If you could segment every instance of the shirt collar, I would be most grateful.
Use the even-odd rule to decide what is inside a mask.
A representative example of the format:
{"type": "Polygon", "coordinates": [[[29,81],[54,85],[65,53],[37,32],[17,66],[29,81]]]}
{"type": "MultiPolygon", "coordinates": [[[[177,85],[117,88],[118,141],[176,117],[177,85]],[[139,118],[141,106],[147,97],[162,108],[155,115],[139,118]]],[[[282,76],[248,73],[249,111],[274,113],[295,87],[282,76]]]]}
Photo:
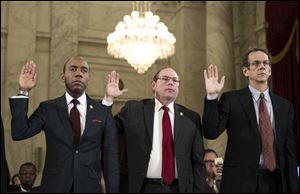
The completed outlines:
{"type": "MultiPolygon", "coordinates": [[[[159,112],[160,111],[162,106],[163,106],[160,101],[155,98],[155,112],[159,112]]],[[[174,114],[174,102],[171,102],[167,107],[169,108],[169,112],[173,114],[174,114]]]]}
{"type": "Polygon", "coordinates": [[[22,187],[22,185],[20,185],[20,188],[22,192],[30,192],[30,190],[27,190],[22,187]]]}
{"type": "MultiPolygon", "coordinates": [[[[248,86],[250,90],[255,101],[258,101],[260,97],[260,93],[262,93],[256,89],[253,87],[249,85],[250,86],[248,86]]],[[[264,93],[264,97],[267,102],[271,102],[270,96],[269,93],[269,88],[267,88],[263,93],[264,93]]]]}
{"type": "MultiPolygon", "coordinates": [[[[86,93],[85,92],[78,98],[77,99],[79,102],[79,104],[84,105],[86,104],[87,96],[86,98],[86,93]]],[[[68,106],[74,98],[67,92],[65,94],[67,102],[68,106]]]]}

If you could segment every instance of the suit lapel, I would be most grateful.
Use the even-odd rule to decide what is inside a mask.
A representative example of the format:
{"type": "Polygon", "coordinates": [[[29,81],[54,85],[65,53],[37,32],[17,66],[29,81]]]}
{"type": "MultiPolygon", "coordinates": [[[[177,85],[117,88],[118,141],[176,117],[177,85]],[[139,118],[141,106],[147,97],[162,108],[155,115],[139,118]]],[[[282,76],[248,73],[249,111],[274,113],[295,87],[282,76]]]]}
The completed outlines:
{"type": "Polygon", "coordinates": [[[184,114],[183,113],[178,106],[174,103],[174,147],[176,144],[177,140],[180,136],[180,134],[182,130],[185,126],[184,127],[183,116],[184,114]]]}
{"type": "Polygon", "coordinates": [[[252,95],[248,87],[240,91],[240,97],[239,99],[244,111],[245,111],[249,119],[250,120],[253,127],[254,128],[256,128],[255,132],[259,137],[259,131],[258,122],[257,124],[255,109],[253,103],[252,95]]]}
{"type": "Polygon", "coordinates": [[[68,107],[65,96],[64,94],[63,96],[57,99],[57,101],[56,105],[58,114],[61,121],[61,124],[62,122],[65,130],[66,128],[66,131],[64,131],[68,134],[66,136],[71,140],[69,141],[73,142],[73,132],[72,127],[69,120],[68,109],[68,107]]]}
{"type": "Polygon", "coordinates": [[[154,100],[154,99],[147,101],[146,100],[144,107],[144,119],[146,124],[146,128],[148,139],[149,139],[150,147],[152,147],[153,134],[153,130],[154,114],[154,109],[155,105],[154,100]]]}
{"type": "Polygon", "coordinates": [[[87,94],[87,107],[86,111],[87,109],[85,124],[85,129],[81,137],[81,139],[84,138],[84,137],[88,131],[90,127],[92,122],[91,123],[94,111],[94,107],[96,107],[96,105],[94,105],[94,103],[88,96],[87,94]]]}

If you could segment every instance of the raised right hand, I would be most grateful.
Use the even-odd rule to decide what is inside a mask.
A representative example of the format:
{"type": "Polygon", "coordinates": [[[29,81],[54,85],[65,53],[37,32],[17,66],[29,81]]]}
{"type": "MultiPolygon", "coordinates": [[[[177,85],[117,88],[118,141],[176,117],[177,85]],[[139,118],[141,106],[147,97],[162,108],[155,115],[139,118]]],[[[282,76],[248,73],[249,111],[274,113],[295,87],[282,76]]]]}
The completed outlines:
{"type": "Polygon", "coordinates": [[[37,81],[36,64],[31,60],[24,65],[23,65],[19,78],[19,89],[23,91],[28,91],[28,92],[34,87],[35,87],[37,81]]]}
{"type": "Polygon", "coordinates": [[[123,95],[124,91],[125,92],[129,90],[127,89],[120,90],[119,87],[119,73],[117,73],[114,69],[112,72],[107,75],[106,80],[106,86],[104,99],[109,102],[113,102],[113,100],[115,97],[119,97],[119,96],[123,95]]]}
{"type": "Polygon", "coordinates": [[[218,97],[218,95],[223,88],[224,86],[225,80],[225,76],[222,76],[222,77],[219,83],[218,80],[218,70],[216,65],[210,64],[207,70],[204,70],[205,85],[206,87],[207,95],[214,97],[218,97]]]}

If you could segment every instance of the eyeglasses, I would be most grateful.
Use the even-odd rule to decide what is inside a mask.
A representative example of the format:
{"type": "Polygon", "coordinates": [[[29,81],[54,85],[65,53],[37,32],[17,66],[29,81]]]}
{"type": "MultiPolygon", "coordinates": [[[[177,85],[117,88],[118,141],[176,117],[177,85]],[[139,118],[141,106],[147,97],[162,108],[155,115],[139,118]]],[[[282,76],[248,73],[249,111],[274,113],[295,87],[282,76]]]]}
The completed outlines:
{"type": "Polygon", "coordinates": [[[250,63],[249,64],[253,66],[257,67],[261,64],[263,64],[265,66],[270,66],[271,64],[269,60],[259,61],[260,60],[256,60],[250,63]]]}
{"type": "Polygon", "coordinates": [[[162,80],[167,83],[170,79],[171,80],[175,83],[180,83],[180,79],[177,77],[162,76],[156,78],[162,80]]]}
{"type": "Polygon", "coordinates": [[[214,163],[214,160],[204,160],[205,163],[214,163]]]}
{"type": "Polygon", "coordinates": [[[215,165],[214,160],[204,160],[204,163],[210,165],[215,165]]]}

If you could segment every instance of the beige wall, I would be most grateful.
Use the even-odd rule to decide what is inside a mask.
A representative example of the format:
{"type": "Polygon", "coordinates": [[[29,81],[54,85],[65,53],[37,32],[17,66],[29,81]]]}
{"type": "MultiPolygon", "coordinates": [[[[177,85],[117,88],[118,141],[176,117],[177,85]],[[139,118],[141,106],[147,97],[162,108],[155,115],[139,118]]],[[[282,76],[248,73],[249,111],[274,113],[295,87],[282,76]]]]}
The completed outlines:
{"type": "MultiPolygon", "coordinates": [[[[134,99],[151,98],[150,82],[153,75],[162,65],[168,65],[176,69],[182,80],[179,96],[177,102],[198,112],[202,115],[205,88],[203,76],[203,71],[209,63],[217,64],[221,73],[226,75],[226,82],[224,91],[244,87],[247,82],[241,75],[240,63],[242,54],[251,46],[265,46],[265,38],[264,2],[183,2],[179,1],[173,2],[169,1],[155,2],[152,6],[152,11],[160,17],[177,39],[175,55],[168,59],[158,61],[143,75],[138,74],[123,60],[117,60],[106,53],[106,36],[113,31],[116,24],[122,20],[123,16],[131,12],[131,2],[125,2],[35,2],[11,2],[1,1],[1,113],[5,128],[6,154],[11,174],[17,172],[19,165],[24,162],[31,161],[35,163],[42,169],[45,155],[45,139],[42,133],[30,139],[21,141],[12,141],[10,131],[10,110],[8,104],[8,98],[18,92],[18,78],[21,67],[27,59],[32,59],[38,64],[38,84],[30,93],[29,115],[37,108],[40,102],[62,95],[64,91],[64,85],[59,79],[62,68],[62,64],[69,56],[77,54],[83,55],[89,62],[91,67],[90,81],[87,91],[92,98],[99,99],[103,97],[105,75],[114,69],[120,72],[121,78],[129,90],[126,94],[118,99],[113,108],[115,114],[127,100],[134,99]]],[[[216,140],[205,140],[205,146],[213,148],[222,156],[224,155],[227,135],[225,133],[216,140]]]]}

